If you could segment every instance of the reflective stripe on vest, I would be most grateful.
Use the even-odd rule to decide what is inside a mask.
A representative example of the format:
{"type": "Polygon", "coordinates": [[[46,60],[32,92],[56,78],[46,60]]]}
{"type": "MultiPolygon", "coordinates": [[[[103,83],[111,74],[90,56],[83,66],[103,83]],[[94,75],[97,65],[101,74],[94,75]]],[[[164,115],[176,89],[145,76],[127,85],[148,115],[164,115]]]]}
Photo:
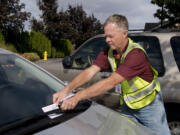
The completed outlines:
{"type": "Polygon", "coordinates": [[[149,87],[144,90],[140,92],[135,95],[130,96],[126,97],[124,97],[124,100],[127,101],[132,101],[143,96],[148,94],[148,93],[152,91],[152,90],[156,85],[156,83],[152,83],[149,87]]]}
{"type": "MultiPolygon", "coordinates": [[[[129,107],[133,109],[139,109],[151,103],[154,99],[156,95],[156,91],[159,92],[160,90],[160,85],[158,81],[156,81],[158,74],[158,73],[151,65],[151,68],[153,71],[154,76],[152,82],[150,83],[137,76],[133,78],[133,79],[129,81],[125,80],[126,81],[121,82],[122,91],[124,100],[129,107]]],[[[147,55],[145,51],[139,44],[135,43],[129,38],[128,37],[129,42],[128,46],[126,50],[122,55],[122,56],[120,60],[120,64],[122,64],[123,63],[125,58],[129,52],[136,48],[138,48],[140,49],[147,55]]],[[[113,51],[110,49],[109,48],[108,55],[108,60],[110,64],[113,71],[115,71],[117,67],[115,60],[115,59],[113,56],[113,51]]]]}

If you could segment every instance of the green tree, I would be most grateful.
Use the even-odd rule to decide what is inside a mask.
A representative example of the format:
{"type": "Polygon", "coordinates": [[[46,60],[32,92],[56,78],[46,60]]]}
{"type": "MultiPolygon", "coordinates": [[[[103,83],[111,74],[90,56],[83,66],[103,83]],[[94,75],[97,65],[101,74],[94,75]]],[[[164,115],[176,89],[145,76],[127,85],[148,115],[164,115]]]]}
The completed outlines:
{"type": "Polygon", "coordinates": [[[59,42],[60,39],[69,39],[72,43],[78,45],[75,47],[77,47],[90,37],[103,32],[101,22],[95,18],[93,14],[91,16],[87,16],[86,12],[83,9],[82,5],[78,5],[74,7],[70,5],[69,6],[67,10],[65,11],[62,10],[58,12],[57,9],[58,7],[57,0],[41,0],[37,3],[39,7],[42,12],[42,16],[41,17],[43,21],[43,23],[39,21],[33,20],[32,21],[32,26],[33,30],[40,31],[42,32],[51,40],[52,44],[56,49],[60,47],[59,42]],[[43,32],[41,28],[42,24],[44,25],[44,30],[43,32]]]}
{"type": "Polygon", "coordinates": [[[27,21],[31,14],[28,12],[23,11],[21,10],[25,8],[25,5],[23,4],[19,4],[19,0],[0,0],[0,27],[2,32],[4,36],[6,41],[11,42],[15,42],[17,41],[17,37],[20,32],[23,31],[24,27],[24,22],[27,21]]]}
{"type": "Polygon", "coordinates": [[[22,31],[19,37],[19,41],[16,46],[17,49],[19,53],[30,52],[31,50],[30,46],[29,45],[30,35],[28,31],[24,31],[23,33],[22,31]]]}
{"type": "Polygon", "coordinates": [[[39,8],[42,12],[41,18],[42,18],[44,25],[44,32],[43,32],[51,41],[53,45],[57,42],[55,41],[61,38],[61,36],[60,32],[62,32],[59,30],[60,22],[60,18],[58,12],[57,14],[58,3],[57,5],[57,0],[39,0],[38,4],[39,8]]]}
{"type": "Polygon", "coordinates": [[[96,19],[93,14],[91,16],[87,16],[86,12],[83,9],[82,5],[77,5],[76,7],[72,7],[70,4],[67,10],[66,9],[66,13],[68,20],[69,25],[70,23],[71,30],[67,37],[64,38],[69,39],[73,42],[72,43],[76,43],[76,48],[80,46],[84,41],[93,36],[103,32],[102,25],[99,20],[96,19]]]}
{"type": "Polygon", "coordinates": [[[43,22],[44,21],[39,21],[37,20],[33,17],[30,21],[31,25],[31,29],[35,31],[38,31],[42,33],[45,33],[45,26],[43,22]]]}
{"type": "Polygon", "coordinates": [[[180,20],[180,0],[151,0],[151,3],[156,5],[160,7],[161,8],[157,9],[156,13],[153,15],[161,20],[161,25],[162,25],[164,21],[168,20],[171,23],[176,23],[178,22],[179,24],[180,20]]]}

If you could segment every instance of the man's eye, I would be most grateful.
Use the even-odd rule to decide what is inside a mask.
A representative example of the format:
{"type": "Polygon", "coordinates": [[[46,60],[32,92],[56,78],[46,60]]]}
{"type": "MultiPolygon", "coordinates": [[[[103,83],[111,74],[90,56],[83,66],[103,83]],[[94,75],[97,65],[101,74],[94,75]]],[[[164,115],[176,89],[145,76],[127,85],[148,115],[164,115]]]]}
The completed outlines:
{"type": "Polygon", "coordinates": [[[106,36],[106,38],[112,38],[112,36],[106,36]]]}

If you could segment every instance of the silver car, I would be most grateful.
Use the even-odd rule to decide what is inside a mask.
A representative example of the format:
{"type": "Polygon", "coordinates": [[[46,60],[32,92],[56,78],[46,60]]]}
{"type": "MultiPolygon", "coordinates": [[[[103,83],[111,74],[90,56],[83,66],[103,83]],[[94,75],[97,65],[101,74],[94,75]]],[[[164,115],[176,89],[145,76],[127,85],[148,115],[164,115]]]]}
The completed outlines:
{"type": "Polygon", "coordinates": [[[75,109],[68,111],[63,111],[58,107],[54,110],[47,111],[43,111],[42,107],[43,108],[52,104],[52,94],[60,90],[65,86],[63,82],[43,69],[25,59],[18,55],[2,49],[0,49],[0,135],[25,135],[27,134],[44,135],[108,135],[150,135],[154,134],[150,130],[140,124],[136,123],[116,112],[90,100],[86,100],[82,101],[77,105],[75,109]]]}

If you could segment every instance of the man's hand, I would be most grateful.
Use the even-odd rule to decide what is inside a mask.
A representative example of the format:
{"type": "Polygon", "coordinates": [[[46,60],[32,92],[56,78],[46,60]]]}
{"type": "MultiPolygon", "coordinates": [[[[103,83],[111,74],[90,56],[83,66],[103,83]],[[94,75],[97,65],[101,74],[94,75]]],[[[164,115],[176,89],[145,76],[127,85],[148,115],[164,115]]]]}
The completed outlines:
{"type": "Polygon", "coordinates": [[[61,106],[60,106],[62,110],[70,110],[75,108],[79,101],[76,97],[75,95],[73,96],[72,97],[67,99],[63,101],[61,106]]]}
{"type": "Polygon", "coordinates": [[[67,99],[62,102],[62,104],[60,104],[60,101],[68,95],[68,94],[64,89],[60,91],[59,91],[54,94],[53,95],[53,103],[58,104],[56,105],[60,105],[61,109],[64,110],[69,110],[74,109],[76,105],[77,105],[79,101],[77,97],[76,95],[75,97],[75,95],[70,98],[67,99]]]}
{"type": "MultiPolygon", "coordinates": [[[[92,76],[93,78],[95,74],[100,71],[100,67],[96,66],[97,65],[94,65],[90,66],[90,67],[86,69],[82,72],[69,83],[65,88],[60,91],[55,93],[54,95],[53,93],[53,103],[59,105],[60,105],[60,101],[68,95],[68,93],[84,84],[90,80],[91,80],[92,76]]],[[[62,106],[61,104],[61,109],[65,110],[69,109],[73,109],[77,104],[80,100],[83,100],[83,96],[81,94],[77,94],[80,92],[76,93],[73,97],[63,101],[62,106]],[[82,96],[77,96],[80,95],[82,96]]]]}
{"type": "Polygon", "coordinates": [[[68,93],[64,90],[61,90],[59,91],[54,94],[53,95],[53,103],[57,105],[59,105],[61,100],[66,97],[68,93]]]}

